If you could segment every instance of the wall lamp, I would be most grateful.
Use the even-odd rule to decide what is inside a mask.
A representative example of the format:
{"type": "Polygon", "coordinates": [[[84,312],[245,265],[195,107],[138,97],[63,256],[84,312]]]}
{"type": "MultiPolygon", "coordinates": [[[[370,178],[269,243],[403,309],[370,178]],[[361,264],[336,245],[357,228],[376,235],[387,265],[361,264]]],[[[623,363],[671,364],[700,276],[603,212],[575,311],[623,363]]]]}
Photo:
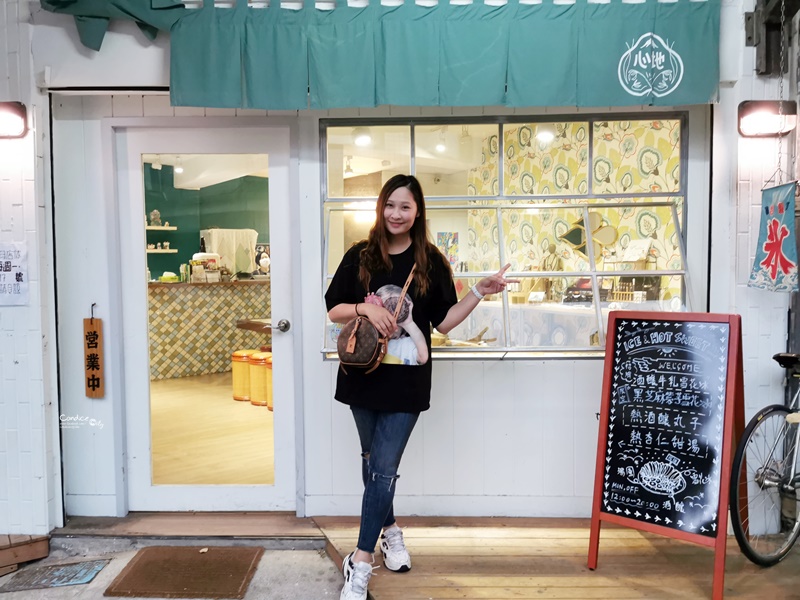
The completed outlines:
{"type": "Polygon", "coordinates": [[[744,137],[778,137],[783,136],[794,130],[797,124],[797,105],[796,101],[771,100],[763,101],[745,101],[740,103],[738,109],[738,130],[740,135],[744,137]]]}
{"type": "Polygon", "coordinates": [[[27,111],[25,105],[19,102],[0,102],[0,139],[13,139],[22,138],[27,134],[28,130],[27,111]]]}

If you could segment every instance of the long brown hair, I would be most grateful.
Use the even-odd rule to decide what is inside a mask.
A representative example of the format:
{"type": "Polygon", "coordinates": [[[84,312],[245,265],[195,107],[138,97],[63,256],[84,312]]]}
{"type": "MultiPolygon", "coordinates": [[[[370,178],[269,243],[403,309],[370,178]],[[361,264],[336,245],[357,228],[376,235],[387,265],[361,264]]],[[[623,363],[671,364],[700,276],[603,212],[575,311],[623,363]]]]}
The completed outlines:
{"type": "Polygon", "coordinates": [[[384,208],[388,199],[395,190],[404,187],[410,191],[417,206],[418,215],[409,231],[417,267],[414,277],[418,296],[423,296],[427,293],[429,286],[430,261],[440,259],[445,263],[444,258],[438,250],[429,240],[423,191],[419,182],[414,176],[400,174],[392,177],[384,185],[379,194],[376,209],[376,220],[369,233],[366,247],[361,251],[359,276],[364,288],[368,290],[372,273],[392,271],[392,262],[388,252],[388,240],[384,212],[384,208]]]}

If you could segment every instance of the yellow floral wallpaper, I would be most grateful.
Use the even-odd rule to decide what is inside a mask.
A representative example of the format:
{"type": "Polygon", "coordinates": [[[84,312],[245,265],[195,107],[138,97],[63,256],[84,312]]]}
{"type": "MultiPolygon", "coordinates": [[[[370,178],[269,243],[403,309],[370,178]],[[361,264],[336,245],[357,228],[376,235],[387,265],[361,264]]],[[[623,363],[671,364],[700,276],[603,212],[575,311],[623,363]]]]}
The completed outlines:
{"type": "MultiPolygon", "coordinates": [[[[502,222],[506,259],[511,262],[513,271],[537,266],[544,257],[550,243],[555,243],[559,254],[564,259],[565,270],[582,271],[591,269],[587,255],[578,251],[562,237],[577,224],[583,225],[583,208],[569,205],[591,203],[590,213],[598,213],[601,220],[599,228],[609,227],[616,231],[614,243],[602,243],[610,238],[595,241],[595,251],[601,258],[609,262],[622,255],[631,240],[652,239],[648,259],[650,269],[682,269],[677,233],[669,206],[652,206],[654,200],[649,198],[625,198],[604,200],[563,199],[564,206],[554,206],[552,202],[531,204],[529,208],[502,209],[502,222]],[[636,203],[643,206],[606,207],[602,204],[613,203],[636,203]]],[[[496,208],[471,208],[469,216],[468,260],[472,263],[471,270],[487,270],[499,267],[499,231],[497,227],[496,208]]],[[[683,197],[672,197],[658,202],[674,201],[679,220],[683,220],[683,197]]]]}
{"type": "MultiPolygon", "coordinates": [[[[599,270],[622,270],[642,267],[621,262],[625,252],[632,240],[650,240],[644,268],[651,270],[682,269],[678,234],[670,206],[654,206],[655,203],[674,202],[679,223],[683,223],[684,198],[680,194],[680,120],[660,120],[656,121],[603,121],[548,124],[555,129],[555,138],[546,144],[535,141],[538,124],[509,125],[504,128],[504,184],[506,195],[548,195],[548,199],[517,200],[518,209],[503,209],[501,219],[506,261],[511,262],[513,270],[539,270],[550,244],[554,244],[565,271],[591,271],[586,248],[572,242],[581,237],[574,228],[584,226],[582,205],[590,204],[594,245],[599,270]],[[588,191],[588,149],[591,142],[593,150],[592,194],[642,194],[636,197],[593,198],[588,191]],[[672,197],[648,197],[648,193],[676,192],[672,197]],[[603,207],[612,203],[627,203],[625,207],[603,207]],[[593,135],[590,141],[588,132],[591,125],[593,135]]],[[[497,221],[497,210],[481,205],[469,211],[466,257],[470,271],[489,271],[500,268],[499,244],[500,230],[497,221]]],[[[476,195],[497,195],[494,169],[470,171],[469,184],[476,195]]],[[[681,278],[664,276],[660,285],[660,300],[681,296],[681,278]]],[[[484,140],[484,155],[489,156],[498,151],[490,137],[484,140]]]]}
{"type": "Polygon", "coordinates": [[[588,193],[588,172],[589,122],[570,122],[566,123],[537,123],[504,126],[504,181],[505,195],[536,195],[565,196],[588,193]],[[546,130],[553,137],[552,141],[541,141],[536,136],[546,130]]]}
{"type": "Polygon", "coordinates": [[[498,196],[500,193],[499,189],[498,168],[499,161],[498,150],[498,135],[492,135],[482,141],[481,148],[481,166],[470,169],[468,172],[467,192],[469,196],[498,196]]]}
{"type": "Polygon", "coordinates": [[[680,152],[681,133],[679,120],[656,120],[652,121],[598,121],[593,123],[593,194],[678,192],[680,189],[680,152]]]}

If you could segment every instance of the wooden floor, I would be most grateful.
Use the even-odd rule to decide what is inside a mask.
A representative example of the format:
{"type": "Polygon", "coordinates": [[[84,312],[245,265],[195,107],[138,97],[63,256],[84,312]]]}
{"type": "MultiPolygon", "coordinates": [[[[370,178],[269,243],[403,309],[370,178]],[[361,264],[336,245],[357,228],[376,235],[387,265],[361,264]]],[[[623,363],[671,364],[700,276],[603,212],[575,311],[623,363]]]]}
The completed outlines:
{"type": "Polygon", "coordinates": [[[249,402],[235,401],[232,397],[232,374],[227,373],[151,381],[151,408],[153,483],[157,485],[170,484],[274,484],[274,456],[273,413],[265,406],[255,406],[249,402]]]}
{"type": "MultiPolygon", "coordinates": [[[[711,599],[713,566],[713,552],[707,548],[629,529],[604,525],[601,534],[598,569],[592,572],[587,567],[589,521],[581,519],[534,519],[407,518],[398,520],[404,530],[406,543],[412,556],[412,570],[407,573],[392,573],[382,567],[374,572],[369,589],[374,600],[459,599],[499,600],[533,598],[585,599],[672,598],[711,599]]],[[[782,563],[769,569],[762,569],[745,560],[732,537],[729,541],[725,581],[725,598],[769,600],[800,599],[800,546],[782,563]]],[[[342,557],[354,549],[358,535],[357,518],[316,517],[316,521],[329,541],[329,550],[340,565],[342,557]]],[[[383,565],[378,553],[375,564],[383,565]]]]}
{"type": "MultiPolygon", "coordinates": [[[[582,519],[478,518],[400,518],[414,565],[409,573],[392,573],[382,567],[375,571],[370,584],[372,600],[502,600],[540,598],[545,599],[711,599],[713,556],[711,549],[629,529],[604,525],[601,534],[598,569],[590,572],[587,567],[589,520],[582,519]]],[[[328,553],[340,567],[342,557],[354,549],[358,532],[358,519],[350,517],[297,518],[291,513],[132,513],[124,518],[71,517],[66,527],[54,531],[52,535],[231,537],[328,538],[328,553]]],[[[731,536],[728,547],[725,583],[725,599],[772,600],[800,599],[800,547],[782,563],[769,569],[761,569],[744,559],[731,536]]],[[[375,565],[383,565],[378,553],[375,565]]]]}

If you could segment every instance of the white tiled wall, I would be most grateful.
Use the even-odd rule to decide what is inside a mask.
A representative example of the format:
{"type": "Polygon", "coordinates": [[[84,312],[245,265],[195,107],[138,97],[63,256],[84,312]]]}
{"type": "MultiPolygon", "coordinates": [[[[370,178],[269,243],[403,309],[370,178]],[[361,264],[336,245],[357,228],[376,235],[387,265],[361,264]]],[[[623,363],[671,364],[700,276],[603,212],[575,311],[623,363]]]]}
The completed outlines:
{"type": "MultiPolygon", "coordinates": [[[[755,76],[755,49],[744,46],[744,12],[753,10],[754,2],[724,0],[723,5],[723,24],[740,53],[736,80],[722,84],[719,104],[715,107],[714,138],[714,175],[712,199],[712,252],[711,309],[715,312],[739,313],[742,317],[743,351],[745,378],[745,410],[747,419],[763,405],[783,402],[783,370],[770,359],[772,355],[787,349],[789,294],[768,292],[747,287],[759,234],[761,207],[761,190],[775,173],[778,163],[778,145],[774,140],[741,138],[737,132],[737,108],[740,101],[778,98],[778,79],[755,76]],[[738,18],[725,18],[726,11],[735,13],[738,18]]],[[[794,179],[794,142],[791,136],[784,140],[782,167],[785,172],[784,182],[794,179]]],[[[794,97],[794,52],[788,57],[789,67],[784,86],[786,100],[794,97]]]]}
{"type": "Polygon", "coordinates": [[[49,209],[45,200],[45,164],[43,150],[48,147],[47,132],[38,125],[46,121],[43,98],[36,93],[32,84],[32,71],[28,2],[24,0],[5,0],[0,10],[0,101],[21,101],[27,104],[32,131],[23,140],[0,140],[0,242],[26,242],[30,280],[30,299],[26,306],[0,307],[0,534],[45,534],[61,521],[61,494],[54,387],[55,338],[52,334],[52,246],[49,237],[49,209]]]}

